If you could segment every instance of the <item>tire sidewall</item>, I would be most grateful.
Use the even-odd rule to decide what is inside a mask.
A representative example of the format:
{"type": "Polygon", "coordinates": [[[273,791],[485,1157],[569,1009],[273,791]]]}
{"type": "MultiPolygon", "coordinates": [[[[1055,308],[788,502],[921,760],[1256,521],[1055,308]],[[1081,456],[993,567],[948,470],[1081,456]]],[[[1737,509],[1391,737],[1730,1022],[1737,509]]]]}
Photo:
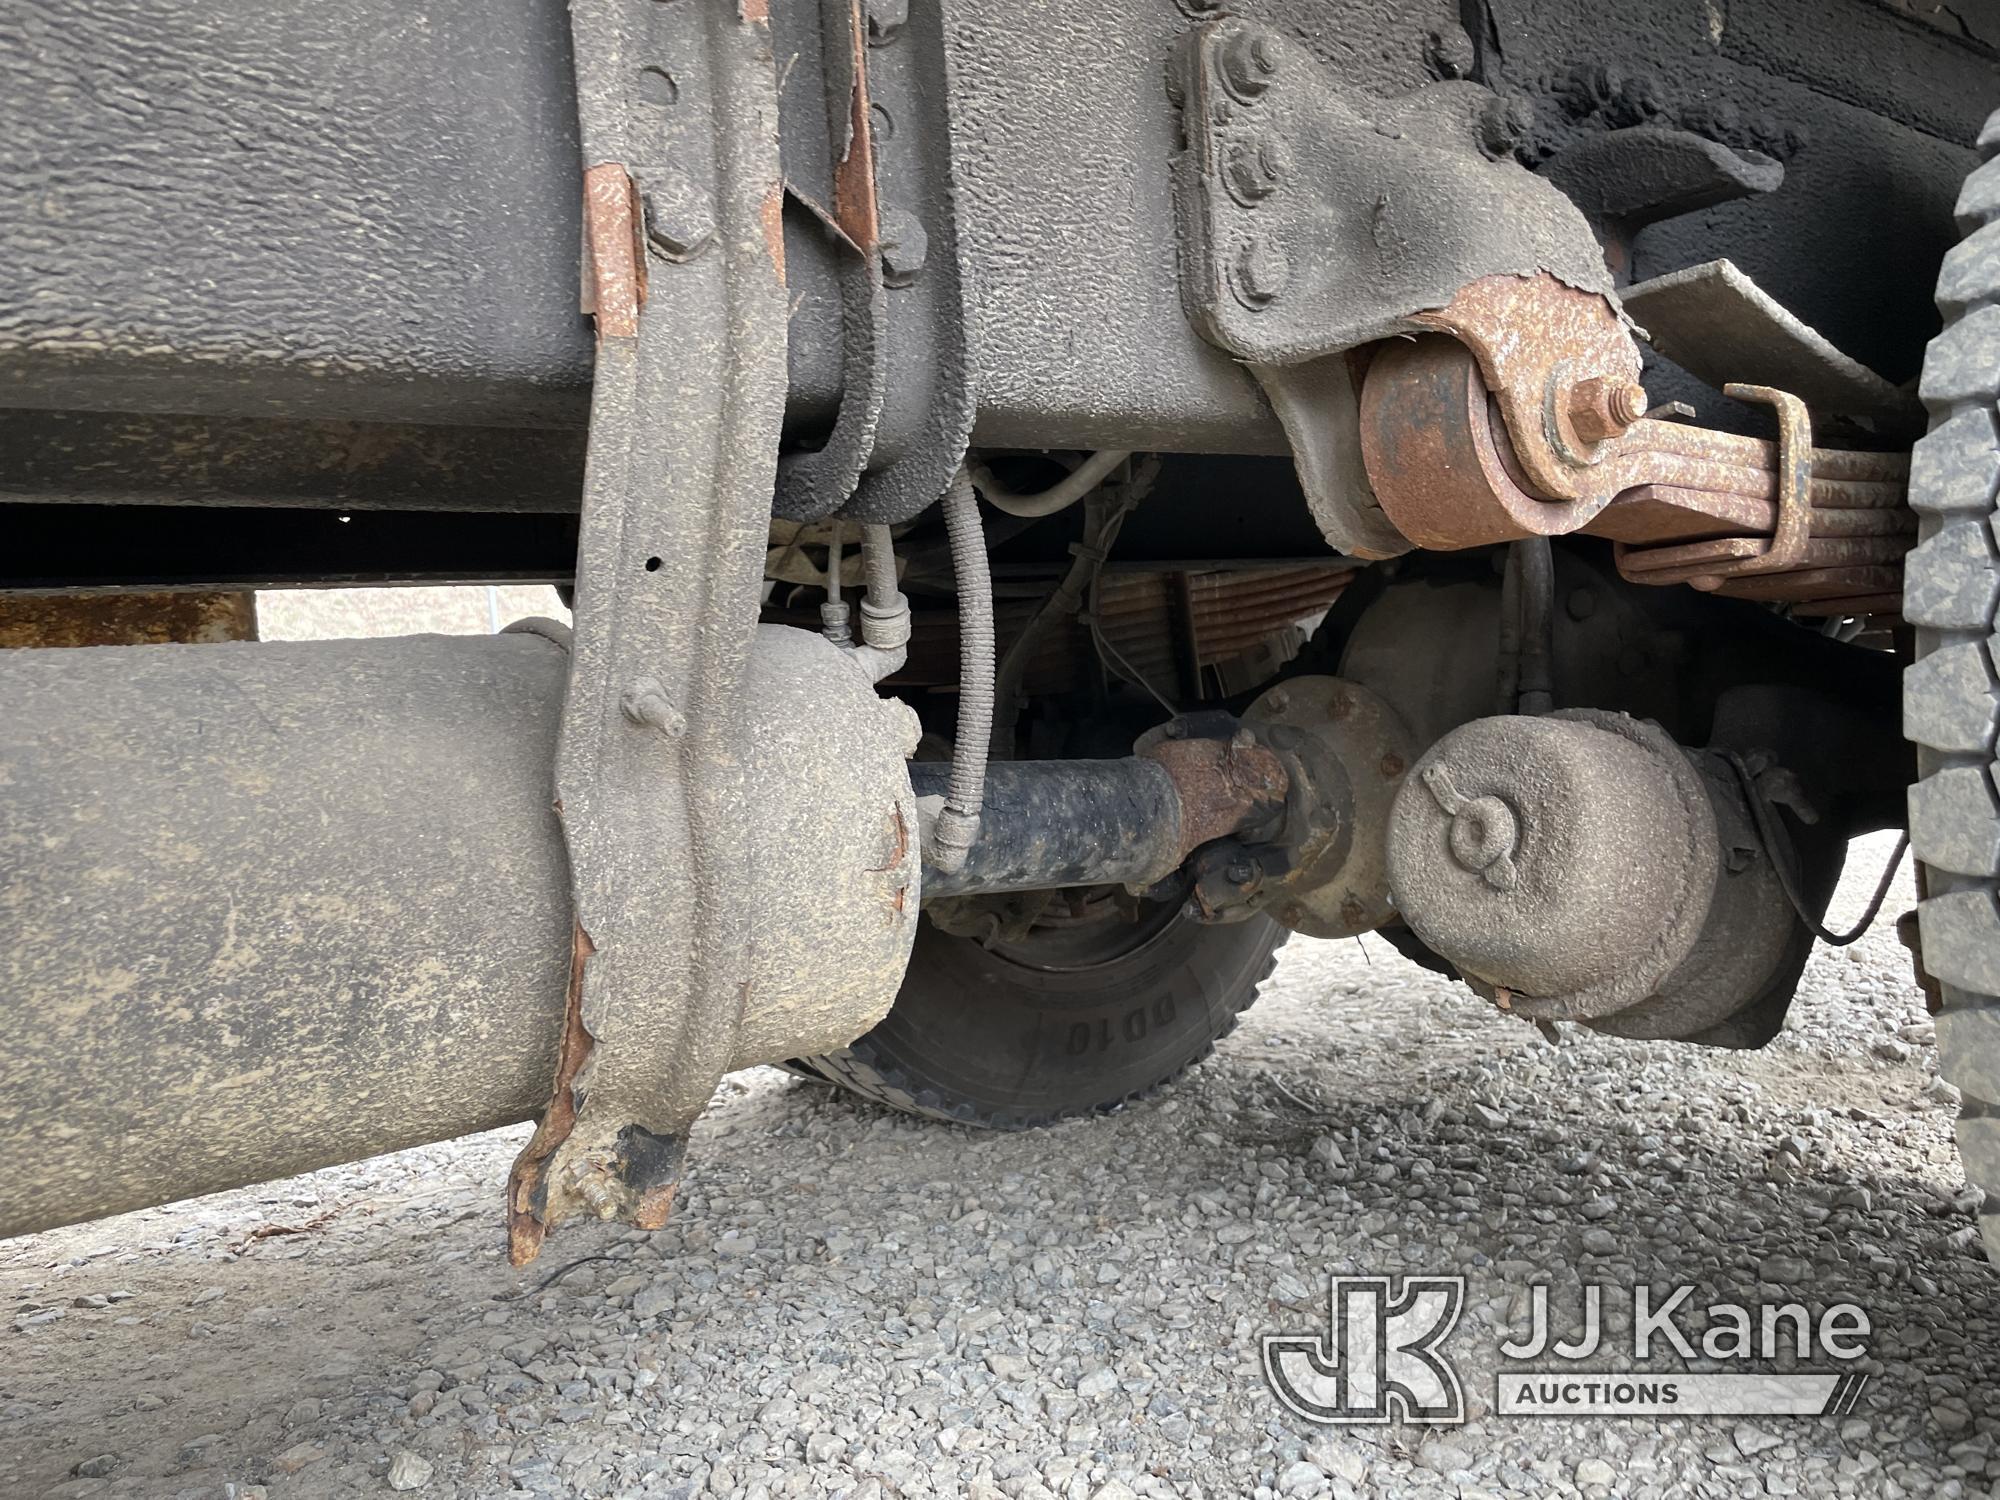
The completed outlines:
{"type": "Polygon", "coordinates": [[[1106,1109],[1157,1086],[1200,1059],[1232,1025],[1267,970],[1285,931],[1264,917],[1229,925],[1205,925],[1177,916],[1130,953],[1081,967],[1044,970],[924,924],[893,1013],[849,1050],[908,1093],[919,1107],[951,1117],[1000,1124],[1027,1124],[1106,1109]]]}

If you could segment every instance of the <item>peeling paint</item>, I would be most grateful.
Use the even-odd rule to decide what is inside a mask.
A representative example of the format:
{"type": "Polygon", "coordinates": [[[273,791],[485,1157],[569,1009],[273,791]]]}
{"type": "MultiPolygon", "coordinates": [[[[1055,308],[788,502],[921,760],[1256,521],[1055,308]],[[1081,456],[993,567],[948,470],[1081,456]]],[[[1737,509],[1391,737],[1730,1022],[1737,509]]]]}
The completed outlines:
{"type": "Polygon", "coordinates": [[[595,1043],[583,1020],[581,1001],[584,971],[596,948],[580,922],[574,925],[571,968],[557,1068],[548,1108],[511,1169],[508,1193],[508,1230],[510,1262],[519,1268],[536,1258],[548,1228],[541,1216],[544,1205],[548,1160],[574,1129],[578,1104],[575,1083],[595,1043]]]}
{"type": "Polygon", "coordinates": [[[584,177],[585,272],[583,310],[595,316],[598,338],[629,338],[637,335],[639,311],[644,299],[644,274],[637,248],[639,216],[634,185],[624,165],[603,162],[588,169],[584,177]]]}
{"type": "Polygon", "coordinates": [[[782,223],[782,210],[784,191],[782,182],[774,182],[768,187],[760,208],[760,220],[766,250],[781,285],[786,281],[786,265],[782,223]]]}

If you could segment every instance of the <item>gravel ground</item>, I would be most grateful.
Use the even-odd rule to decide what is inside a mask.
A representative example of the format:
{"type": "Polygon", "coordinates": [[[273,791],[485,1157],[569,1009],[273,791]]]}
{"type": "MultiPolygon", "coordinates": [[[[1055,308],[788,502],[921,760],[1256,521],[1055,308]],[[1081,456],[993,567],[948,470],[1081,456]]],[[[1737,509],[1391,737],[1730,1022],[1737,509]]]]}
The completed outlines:
{"type": "MultiPolygon", "coordinates": [[[[1608,1040],[1564,1027],[1554,1043],[1372,942],[1292,942],[1262,998],[1213,1060],[1163,1097],[1102,1120],[1006,1137],[904,1118],[766,1068],[730,1077],[696,1131],[690,1179],[663,1233],[564,1232],[526,1276],[504,1264],[501,1184],[525,1131],[509,1130],[0,1245],[0,1283],[14,1303],[0,1331],[0,1495],[192,1497],[813,1496],[1130,1500],[1130,1496],[1989,1495],[1999,1477],[1995,1277],[1982,1263],[1921,997],[1886,922],[1853,949],[1817,952],[1785,1034],[1753,1055],[1608,1040]],[[1870,1386],[1849,1418],[1559,1420],[1494,1416],[1493,1345],[1526,1327],[1527,1283],[1548,1279],[1557,1309],[1577,1306],[1577,1282],[1699,1284],[1696,1300],[1860,1302],[1874,1318],[1870,1386]],[[1465,1375],[1472,1421],[1457,1427],[1318,1428],[1287,1415],[1260,1381],[1257,1334],[1323,1328],[1328,1273],[1463,1273],[1469,1306],[1450,1348],[1465,1375]]],[[[1880,837],[1858,845],[1835,915],[1857,911],[1889,848],[1880,837]]]]}

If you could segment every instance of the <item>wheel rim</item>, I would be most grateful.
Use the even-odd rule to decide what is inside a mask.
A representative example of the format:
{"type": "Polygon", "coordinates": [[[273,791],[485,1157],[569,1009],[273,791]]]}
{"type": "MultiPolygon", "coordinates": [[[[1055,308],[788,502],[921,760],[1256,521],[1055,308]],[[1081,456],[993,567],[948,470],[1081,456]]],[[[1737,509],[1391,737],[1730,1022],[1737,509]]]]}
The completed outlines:
{"type": "Polygon", "coordinates": [[[987,950],[992,956],[1016,968],[1038,973],[1060,974],[1088,972],[1128,961],[1161,942],[1172,929],[1183,904],[1178,899],[1142,902],[1136,920],[1127,920],[1110,887],[1098,887],[1088,893],[1087,911],[1078,914],[1065,908],[1040,916],[1024,938],[994,942],[987,950]]]}

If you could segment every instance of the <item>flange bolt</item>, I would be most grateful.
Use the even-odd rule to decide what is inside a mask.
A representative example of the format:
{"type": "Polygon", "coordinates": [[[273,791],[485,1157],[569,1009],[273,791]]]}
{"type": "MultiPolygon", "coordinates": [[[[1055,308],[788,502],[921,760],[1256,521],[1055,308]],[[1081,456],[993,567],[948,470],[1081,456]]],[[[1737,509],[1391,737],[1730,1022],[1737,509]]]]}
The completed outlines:
{"type": "Polygon", "coordinates": [[[1223,43],[1218,57],[1222,79],[1229,93],[1245,103],[1262,95],[1270,86],[1278,70],[1278,55],[1271,36],[1263,31],[1246,27],[1238,30],[1223,43]]]}
{"type": "Polygon", "coordinates": [[[1235,263],[1234,289],[1238,299],[1249,309],[1260,309],[1279,297],[1289,283],[1291,272],[1289,259],[1283,247],[1270,239],[1259,237],[1249,241],[1240,250],[1235,263]]]}

